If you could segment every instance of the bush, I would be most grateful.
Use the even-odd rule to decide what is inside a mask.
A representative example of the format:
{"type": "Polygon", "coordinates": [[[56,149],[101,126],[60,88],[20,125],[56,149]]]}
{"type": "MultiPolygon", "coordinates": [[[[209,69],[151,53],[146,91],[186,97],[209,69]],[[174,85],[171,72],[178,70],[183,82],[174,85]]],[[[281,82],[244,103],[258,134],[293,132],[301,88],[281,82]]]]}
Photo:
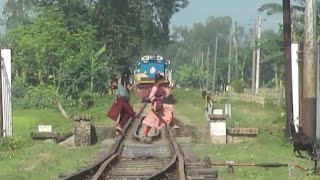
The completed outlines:
{"type": "Polygon", "coordinates": [[[56,99],[56,95],[55,90],[53,86],[39,86],[35,87],[29,87],[26,94],[23,98],[13,98],[13,106],[21,109],[35,109],[50,108],[54,107],[54,102],[52,102],[56,99]]]}
{"type": "Polygon", "coordinates": [[[244,91],[245,86],[245,82],[242,80],[241,79],[233,81],[231,85],[233,89],[236,93],[243,93],[244,91]]]}
{"type": "Polygon", "coordinates": [[[27,88],[25,84],[23,82],[22,78],[16,77],[18,78],[15,78],[12,82],[12,97],[15,98],[23,98],[27,93],[27,88]]]}
{"type": "Polygon", "coordinates": [[[0,141],[0,151],[9,151],[21,149],[21,148],[27,143],[17,138],[11,137],[4,137],[6,138],[1,138],[0,141]]]}
{"type": "Polygon", "coordinates": [[[94,106],[95,102],[95,99],[94,94],[89,91],[85,91],[81,93],[80,97],[80,101],[82,108],[87,109],[94,106]]]}

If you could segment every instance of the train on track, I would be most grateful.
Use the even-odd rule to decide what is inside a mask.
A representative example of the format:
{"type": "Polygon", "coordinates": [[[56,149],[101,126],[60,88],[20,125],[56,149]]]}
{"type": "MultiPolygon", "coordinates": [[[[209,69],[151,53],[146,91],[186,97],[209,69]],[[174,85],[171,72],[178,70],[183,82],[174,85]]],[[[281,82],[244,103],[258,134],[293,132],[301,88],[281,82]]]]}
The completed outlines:
{"type": "Polygon", "coordinates": [[[165,83],[164,85],[168,87],[172,82],[172,70],[170,66],[170,60],[166,59],[165,58],[161,56],[156,54],[151,54],[153,55],[146,55],[142,57],[138,60],[137,67],[133,74],[134,83],[136,84],[138,97],[143,98],[148,96],[154,83],[154,79],[155,75],[159,73],[165,77],[165,83]]]}

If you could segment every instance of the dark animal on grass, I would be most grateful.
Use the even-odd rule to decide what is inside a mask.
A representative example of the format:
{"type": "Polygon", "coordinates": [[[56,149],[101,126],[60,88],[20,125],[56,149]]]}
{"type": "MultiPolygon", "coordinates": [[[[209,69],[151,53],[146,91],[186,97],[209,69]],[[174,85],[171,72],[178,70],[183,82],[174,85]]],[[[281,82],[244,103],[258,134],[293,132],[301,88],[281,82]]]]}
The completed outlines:
{"type": "Polygon", "coordinates": [[[299,132],[296,132],[293,121],[290,123],[291,135],[292,135],[293,151],[293,152],[296,157],[296,152],[298,152],[299,156],[300,157],[304,158],[301,153],[300,151],[306,151],[310,157],[310,160],[314,158],[314,150],[315,144],[313,138],[309,136],[303,132],[299,130],[299,132]]]}

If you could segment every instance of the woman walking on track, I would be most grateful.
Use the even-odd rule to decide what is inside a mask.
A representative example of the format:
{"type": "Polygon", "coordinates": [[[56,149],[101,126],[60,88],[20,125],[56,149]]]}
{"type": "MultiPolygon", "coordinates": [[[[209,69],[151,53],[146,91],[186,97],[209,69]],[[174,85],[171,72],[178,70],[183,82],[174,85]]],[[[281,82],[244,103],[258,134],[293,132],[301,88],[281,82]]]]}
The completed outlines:
{"type": "Polygon", "coordinates": [[[152,88],[149,97],[150,102],[151,100],[151,109],[148,113],[143,122],[143,124],[147,126],[146,127],[144,131],[144,135],[147,136],[151,128],[155,128],[159,129],[163,128],[166,124],[171,124],[169,125],[173,126],[173,114],[174,110],[172,105],[168,104],[164,104],[163,101],[164,98],[169,96],[172,87],[168,88],[164,88],[160,85],[162,84],[164,80],[164,76],[157,74],[155,77],[155,84],[152,88]],[[160,120],[158,116],[162,118],[160,120]]]}
{"type": "Polygon", "coordinates": [[[136,85],[130,85],[129,80],[129,73],[128,71],[124,71],[119,79],[118,79],[117,83],[113,82],[113,86],[117,85],[117,88],[116,99],[113,105],[107,114],[108,117],[115,121],[117,121],[116,128],[116,129],[122,133],[123,133],[123,128],[126,123],[129,119],[135,115],[135,111],[134,113],[132,106],[129,104],[130,98],[130,92],[134,87],[136,85]],[[120,115],[120,119],[119,116],[119,114],[120,115]],[[119,121],[118,120],[119,117],[119,121]]]}

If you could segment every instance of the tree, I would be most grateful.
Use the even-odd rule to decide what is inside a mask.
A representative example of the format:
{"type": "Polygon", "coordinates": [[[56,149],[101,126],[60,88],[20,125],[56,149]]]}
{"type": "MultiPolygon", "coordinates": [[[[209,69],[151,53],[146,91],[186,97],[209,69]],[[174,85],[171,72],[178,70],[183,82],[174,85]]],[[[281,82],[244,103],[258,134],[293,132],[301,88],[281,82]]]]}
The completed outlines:
{"type": "Polygon", "coordinates": [[[112,74],[133,61],[136,56],[140,56],[142,51],[158,49],[169,44],[169,23],[173,14],[177,12],[188,4],[188,0],[169,0],[165,1],[137,0],[107,0],[103,1],[63,0],[9,0],[5,5],[3,22],[7,29],[5,36],[9,46],[15,50],[13,65],[13,81],[18,80],[31,88],[38,86],[53,86],[58,94],[77,102],[84,93],[103,93],[109,88],[108,83],[112,74]]]}

